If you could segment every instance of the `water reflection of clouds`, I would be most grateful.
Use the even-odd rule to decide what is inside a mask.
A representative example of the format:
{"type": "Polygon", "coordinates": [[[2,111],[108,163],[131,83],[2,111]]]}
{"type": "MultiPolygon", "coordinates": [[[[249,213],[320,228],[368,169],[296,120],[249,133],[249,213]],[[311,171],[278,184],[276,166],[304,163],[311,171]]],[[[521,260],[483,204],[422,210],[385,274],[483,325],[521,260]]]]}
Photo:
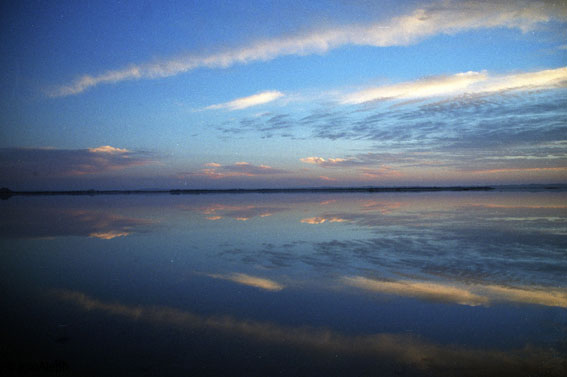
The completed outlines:
{"type": "Polygon", "coordinates": [[[208,274],[206,275],[212,278],[226,280],[234,282],[240,284],[262,289],[272,291],[279,291],[284,289],[284,285],[281,284],[269,279],[253,276],[246,274],[240,273],[224,274],[208,274]]]}
{"type": "Polygon", "coordinates": [[[207,220],[217,221],[221,219],[228,218],[240,221],[246,221],[256,217],[266,217],[271,216],[275,213],[287,210],[289,209],[287,208],[264,206],[259,206],[254,204],[246,205],[232,205],[216,203],[205,206],[183,204],[177,207],[184,210],[194,211],[203,214],[207,220]]]}
{"type": "Polygon", "coordinates": [[[343,196],[326,203],[324,208],[303,206],[290,210],[297,211],[297,216],[288,216],[306,224],[337,224],[332,233],[312,233],[298,228],[286,242],[265,244],[248,243],[237,247],[227,246],[223,256],[245,263],[272,269],[302,270],[307,267],[326,276],[338,275],[395,277],[400,276],[418,276],[427,282],[439,281],[462,282],[467,290],[473,283],[476,288],[472,293],[485,298],[474,298],[472,302],[498,301],[532,303],[542,305],[563,306],[562,291],[555,291],[553,287],[562,289],[566,286],[567,262],[565,255],[565,193],[483,193],[476,194],[385,195],[371,199],[359,196],[343,196]],[[546,297],[537,287],[557,293],[561,298],[546,297]],[[534,285],[534,290],[524,289],[534,285]],[[478,288],[483,285],[482,293],[478,288]]]}
{"type": "Polygon", "coordinates": [[[41,238],[45,239],[69,236],[80,236],[107,240],[147,231],[153,221],[148,219],[126,216],[99,209],[39,207],[30,207],[13,210],[0,220],[0,236],[4,238],[41,238]]]}
{"type": "Polygon", "coordinates": [[[203,316],[175,308],[162,306],[147,306],[105,302],[75,291],[58,290],[53,293],[58,300],[75,304],[85,311],[94,311],[142,322],[155,326],[173,326],[181,329],[198,330],[212,330],[222,335],[241,337],[244,340],[256,341],[302,349],[308,352],[315,351],[370,358],[378,365],[386,365],[392,360],[425,374],[446,376],[458,374],[465,376],[513,376],[540,375],[559,376],[566,372],[566,367],[561,356],[556,350],[531,346],[513,350],[477,349],[454,345],[445,345],[433,343],[411,335],[382,333],[377,334],[347,335],[328,329],[305,327],[282,326],[274,323],[251,320],[243,320],[228,316],[203,316]]]}
{"type": "Polygon", "coordinates": [[[394,212],[407,205],[408,204],[396,201],[387,201],[367,200],[363,200],[360,204],[362,210],[367,211],[377,211],[383,214],[390,214],[394,212]]]}
{"type": "MultiPolygon", "coordinates": [[[[332,239],[328,241],[291,241],[280,245],[273,243],[235,247],[229,244],[225,245],[219,256],[270,269],[285,268],[292,272],[306,266],[325,275],[332,275],[341,271],[356,275],[366,275],[365,271],[372,271],[388,276],[398,273],[434,277],[446,280],[505,284],[510,283],[526,285],[553,286],[557,284],[564,284],[567,267],[561,236],[547,234],[534,238],[533,234],[522,235],[517,232],[488,233],[482,229],[465,229],[460,233],[455,233],[455,228],[449,231],[422,229],[398,229],[393,225],[378,236],[359,239],[332,239]]],[[[337,238],[343,234],[335,232],[337,238]]]]}
{"type": "Polygon", "coordinates": [[[344,284],[369,291],[400,296],[417,298],[434,301],[446,302],[470,306],[485,305],[501,301],[567,308],[567,288],[542,287],[534,286],[521,286],[517,287],[492,284],[468,284],[452,282],[439,282],[408,280],[399,280],[395,281],[370,279],[360,276],[348,276],[341,279],[344,284]]]}
{"type": "Polygon", "coordinates": [[[333,217],[333,216],[329,217],[321,216],[316,216],[318,217],[314,217],[301,219],[301,223],[312,224],[322,224],[326,222],[329,223],[334,223],[347,222],[348,220],[337,217],[333,217]]]}

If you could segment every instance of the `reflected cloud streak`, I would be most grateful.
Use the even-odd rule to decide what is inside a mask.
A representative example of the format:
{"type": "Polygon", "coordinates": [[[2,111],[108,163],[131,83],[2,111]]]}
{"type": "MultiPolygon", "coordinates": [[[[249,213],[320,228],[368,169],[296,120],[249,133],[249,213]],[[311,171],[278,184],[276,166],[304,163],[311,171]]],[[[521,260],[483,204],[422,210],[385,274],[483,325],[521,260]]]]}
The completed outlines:
{"type": "Polygon", "coordinates": [[[344,277],[340,280],[347,285],[371,291],[400,296],[417,298],[435,301],[447,302],[470,306],[487,305],[493,302],[502,301],[567,308],[567,288],[537,287],[515,287],[491,284],[474,284],[468,285],[453,283],[439,283],[409,280],[388,281],[371,279],[360,276],[344,277]]]}
{"type": "Polygon", "coordinates": [[[345,284],[359,288],[372,291],[401,296],[413,297],[436,301],[451,302],[463,305],[475,306],[489,303],[488,298],[477,295],[465,289],[443,284],[427,282],[420,282],[407,280],[397,281],[383,281],[370,279],[358,276],[352,277],[345,277],[341,279],[345,284]]]}
{"type": "Polygon", "coordinates": [[[90,234],[89,237],[103,239],[107,240],[112,239],[118,237],[123,237],[127,236],[131,234],[130,232],[113,231],[109,231],[107,232],[95,232],[90,234]]]}
{"type": "Polygon", "coordinates": [[[216,274],[208,274],[207,276],[211,277],[211,278],[227,280],[240,284],[271,291],[279,291],[285,288],[285,286],[276,282],[272,280],[267,279],[253,276],[241,273],[233,273],[228,275],[216,274]]]}
{"type": "Polygon", "coordinates": [[[223,334],[240,336],[256,341],[302,348],[310,351],[315,350],[378,358],[378,362],[392,359],[413,368],[436,375],[470,375],[519,376],[545,373],[552,376],[558,376],[565,372],[565,367],[560,356],[552,350],[528,346],[522,349],[505,351],[499,350],[472,349],[456,345],[441,345],[429,342],[410,335],[397,334],[347,335],[331,330],[306,327],[281,326],[273,323],[250,320],[241,320],[228,316],[203,316],[171,307],[132,305],[104,302],[77,291],[55,290],[52,295],[59,300],[75,304],[85,311],[97,311],[155,325],[163,325],[177,327],[184,329],[211,329],[223,334]]]}

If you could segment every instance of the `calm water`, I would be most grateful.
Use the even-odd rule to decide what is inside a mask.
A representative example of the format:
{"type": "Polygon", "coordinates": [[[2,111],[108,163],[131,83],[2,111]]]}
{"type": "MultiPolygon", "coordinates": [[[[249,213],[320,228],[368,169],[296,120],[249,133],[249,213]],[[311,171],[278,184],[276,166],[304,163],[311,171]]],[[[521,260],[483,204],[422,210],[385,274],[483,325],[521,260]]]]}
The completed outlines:
{"type": "Polygon", "coordinates": [[[3,373],[38,375],[291,375],[466,376],[501,375],[560,376],[567,371],[567,192],[498,192],[438,193],[322,194],[162,195],[75,197],[16,197],[0,202],[1,369],[3,373]]]}

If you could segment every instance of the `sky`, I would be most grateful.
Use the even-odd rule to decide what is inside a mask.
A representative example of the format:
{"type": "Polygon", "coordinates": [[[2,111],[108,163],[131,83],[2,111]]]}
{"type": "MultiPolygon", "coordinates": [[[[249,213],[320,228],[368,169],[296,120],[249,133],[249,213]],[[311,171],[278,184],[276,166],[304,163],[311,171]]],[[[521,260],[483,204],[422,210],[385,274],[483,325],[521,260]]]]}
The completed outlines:
{"type": "Polygon", "coordinates": [[[373,1],[369,0],[285,1],[23,1],[0,4],[0,186],[15,190],[327,187],[362,186],[404,186],[567,183],[567,1],[373,1]]]}

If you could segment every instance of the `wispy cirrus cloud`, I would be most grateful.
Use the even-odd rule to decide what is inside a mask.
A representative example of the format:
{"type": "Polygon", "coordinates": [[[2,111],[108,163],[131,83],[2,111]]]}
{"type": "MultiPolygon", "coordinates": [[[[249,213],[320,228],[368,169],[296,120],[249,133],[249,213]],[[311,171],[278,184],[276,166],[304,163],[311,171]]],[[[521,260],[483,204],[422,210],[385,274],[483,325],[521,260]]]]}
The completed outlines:
{"type": "Polygon", "coordinates": [[[266,91],[262,92],[249,96],[236,99],[225,103],[217,104],[212,105],[205,107],[205,110],[222,109],[226,109],[231,111],[235,110],[239,110],[272,102],[285,95],[281,92],[277,91],[266,91]]]}
{"type": "Polygon", "coordinates": [[[223,165],[214,162],[205,164],[206,168],[201,169],[197,171],[178,173],[177,177],[182,179],[192,177],[205,177],[213,179],[219,179],[231,177],[248,177],[263,176],[285,174],[289,172],[287,170],[279,169],[266,165],[256,165],[245,162],[239,162],[229,165],[223,165]]]}
{"type": "Polygon", "coordinates": [[[549,1],[452,1],[434,2],[403,15],[363,25],[351,25],[331,27],[300,34],[261,40],[240,47],[230,48],[206,55],[190,55],[168,59],[156,63],[132,64],[121,69],[111,70],[97,74],[86,74],[69,83],[56,87],[48,92],[48,96],[57,97],[75,95],[98,85],[117,83],[128,80],[153,79],[173,76],[199,68],[225,68],[238,64],[246,64],[258,61],[268,61],[285,55],[306,55],[325,52],[346,45],[359,45],[381,47],[409,45],[438,34],[452,34],[464,31],[491,28],[503,28],[516,29],[526,32],[532,30],[540,24],[553,20],[565,21],[567,17],[567,6],[561,3],[555,4],[549,1]]]}
{"type": "Polygon", "coordinates": [[[398,84],[375,87],[348,94],[342,97],[340,102],[344,104],[359,104],[373,101],[402,99],[400,100],[419,99],[447,96],[490,94],[509,91],[533,90],[567,86],[567,67],[515,74],[501,75],[489,75],[486,71],[478,72],[465,72],[447,76],[432,77],[398,84]]]}

